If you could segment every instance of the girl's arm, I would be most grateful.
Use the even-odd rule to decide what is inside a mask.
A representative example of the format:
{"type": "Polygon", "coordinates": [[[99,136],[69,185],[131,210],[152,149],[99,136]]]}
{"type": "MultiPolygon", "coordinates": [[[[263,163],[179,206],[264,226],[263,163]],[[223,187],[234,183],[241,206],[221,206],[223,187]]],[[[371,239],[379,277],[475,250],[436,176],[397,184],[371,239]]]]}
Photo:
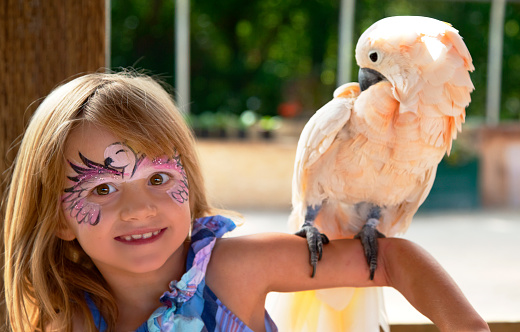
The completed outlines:
{"type": "Polygon", "coordinates": [[[319,262],[316,276],[311,278],[312,269],[309,263],[309,255],[306,240],[295,235],[268,233],[249,236],[224,239],[217,242],[208,268],[207,283],[225,305],[248,325],[263,322],[263,311],[266,294],[271,291],[288,292],[335,287],[356,287],[389,286],[396,288],[413,306],[430,319],[442,331],[489,331],[488,326],[472,307],[455,283],[439,263],[423,249],[407,240],[392,238],[380,239],[378,265],[373,282],[369,278],[369,269],[359,240],[335,240],[324,246],[323,259],[319,262]]]}
{"type": "Polygon", "coordinates": [[[435,259],[421,247],[411,242],[401,239],[388,239],[380,242],[382,249],[386,283],[401,292],[405,297],[415,308],[426,316],[442,331],[490,331],[488,326],[471,305],[454,281],[435,259]]]}

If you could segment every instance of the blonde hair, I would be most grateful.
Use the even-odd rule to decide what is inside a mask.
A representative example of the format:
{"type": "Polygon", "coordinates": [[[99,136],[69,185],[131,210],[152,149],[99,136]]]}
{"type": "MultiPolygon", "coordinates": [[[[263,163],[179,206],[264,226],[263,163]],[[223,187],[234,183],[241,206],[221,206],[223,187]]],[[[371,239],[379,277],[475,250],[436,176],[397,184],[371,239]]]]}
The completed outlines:
{"type": "Polygon", "coordinates": [[[126,71],[118,74],[95,73],[79,77],[55,89],[39,106],[28,126],[15,162],[5,208],[4,238],[5,242],[5,295],[11,329],[15,331],[41,331],[51,324],[59,330],[72,331],[73,316],[87,317],[84,323],[88,330],[95,330],[91,314],[85,302],[85,292],[89,293],[104,317],[110,330],[114,329],[117,316],[117,307],[105,281],[76,241],[63,241],[54,234],[65,223],[61,216],[60,199],[65,184],[64,173],[65,162],[63,153],[66,140],[71,130],[86,122],[98,125],[125,139],[133,148],[150,156],[166,154],[171,155],[179,154],[188,176],[190,209],[193,219],[210,214],[212,210],[207,201],[192,134],[170,96],[156,80],[138,73],[126,71]]]}

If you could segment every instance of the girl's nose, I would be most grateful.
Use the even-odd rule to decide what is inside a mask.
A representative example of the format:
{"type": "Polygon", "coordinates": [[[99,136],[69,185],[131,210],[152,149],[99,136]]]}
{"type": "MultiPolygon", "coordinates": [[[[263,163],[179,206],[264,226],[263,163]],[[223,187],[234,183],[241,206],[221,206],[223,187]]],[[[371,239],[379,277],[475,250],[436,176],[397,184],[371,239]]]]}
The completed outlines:
{"type": "Polygon", "coordinates": [[[146,192],[146,190],[126,190],[122,198],[123,199],[120,212],[120,216],[122,220],[127,221],[145,220],[146,219],[155,216],[157,212],[156,206],[152,198],[146,192]]]}

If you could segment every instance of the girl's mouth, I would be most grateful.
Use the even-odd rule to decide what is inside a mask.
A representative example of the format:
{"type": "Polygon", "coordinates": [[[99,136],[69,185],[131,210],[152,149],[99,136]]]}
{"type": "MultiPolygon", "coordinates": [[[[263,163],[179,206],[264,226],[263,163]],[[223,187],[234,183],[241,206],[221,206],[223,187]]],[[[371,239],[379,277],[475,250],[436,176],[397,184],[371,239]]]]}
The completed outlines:
{"type": "Polygon", "coordinates": [[[131,245],[142,244],[151,243],[157,239],[163,234],[166,229],[167,228],[165,228],[151,232],[148,232],[140,234],[136,234],[116,237],[115,240],[127,244],[133,244],[131,245]]]}

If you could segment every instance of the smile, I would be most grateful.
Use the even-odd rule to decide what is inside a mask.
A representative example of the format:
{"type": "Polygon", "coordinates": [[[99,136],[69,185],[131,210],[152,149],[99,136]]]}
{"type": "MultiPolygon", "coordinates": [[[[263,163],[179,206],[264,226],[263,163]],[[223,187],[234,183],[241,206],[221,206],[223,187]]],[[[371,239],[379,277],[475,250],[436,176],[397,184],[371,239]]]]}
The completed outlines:
{"type": "Polygon", "coordinates": [[[124,240],[129,241],[141,239],[146,239],[159,234],[161,230],[157,230],[159,231],[145,233],[143,234],[139,234],[128,236],[123,237],[124,240]]]}
{"type": "Polygon", "coordinates": [[[166,229],[162,229],[151,232],[147,232],[145,233],[128,235],[116,237],[115,239],[121,242],[126,243],[130,243],[134,244],[141,243],[147,243],[152,241],[159,237],[163,232],[166,229]]]}

